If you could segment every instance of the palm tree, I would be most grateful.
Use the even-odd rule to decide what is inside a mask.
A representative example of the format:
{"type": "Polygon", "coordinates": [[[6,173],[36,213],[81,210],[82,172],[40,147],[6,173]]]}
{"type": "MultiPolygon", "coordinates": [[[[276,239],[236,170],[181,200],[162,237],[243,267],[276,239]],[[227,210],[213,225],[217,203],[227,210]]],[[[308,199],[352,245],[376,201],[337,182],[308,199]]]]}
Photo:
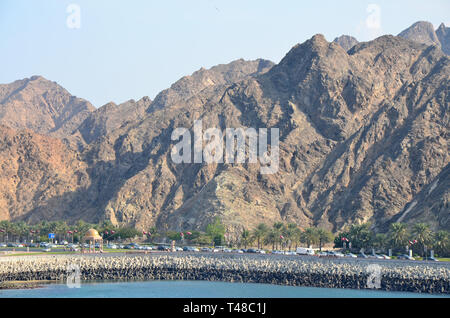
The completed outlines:
{"type": "Polygon", "coordinates": [[[319,240],[318,235],[318,234],[315,228],[309,227],[311,228],[307,228],[301,235],[301,242],[306,243],[306,244],[308,248],[315,244],[317,244],[319,240]]]}
{"type": "Polygon", "coordinates": [[[285,234],[285,225],[281,222],[275,222],[272,229],[273,233],[272,234],[275,245],[275,248],[278,249],[278,244],[281,244],[282,240],[283,234],[285,234]]]}
{"type": "Polygon", "coordinates": [[[408,240],[408,236],[409,236],[406,224],[402,223],[393,223],[390,225],[390,229],[388,235],[390,243],[393,248],[400,248],[404,249],[405,246],[407,246],[408,240]]]}
{"type": "Polygon", "coordinates": [[[375,248],[378,248],[384,250],[386,247],[388,239],[387,240],[387,235],[383,233],[377,233],[375,236],[373,244],[375,248]]]}
{"type": "Polygon", "coordinates": [[[421,256],[425,257],[426,255],[427,246],[432,243],[433,235],[433,234],[428,225],[424,223],[416,223],[413,228],[413,232],[417,241],[418,245],[422,247],[423,255],[421,256]]]}
{"type": "Polygon", "coordinates": [[[434,241],[434,249],[435,247],[437,253],[441,256],[448,256],[450,253],[450,237],[449,232],[445,231],[441,230],[443,231],[439,231],[435,234],[434,241]]]}
{"type": "Polygon", "coordinates": [[[319,250],[322,251],[322,248],[323,244],[328,243],[332,241],[333,237],[332,233],[326,230],[319,228],[320,229],[316,229],[316,235],[319,242],[319,250]]]}
{"type": "Polygon", "coordinates": [[[354,224],[350,227],[349,234],[349,239],[351,242],[353,247],[364,248],[365,248],[369,247],[372,243],[373,237],[372,239],[373,234],[370,229],[370,224],[366,223],[362,224],[354,224]]]}
{"type": "Polygon", "coordinates": [[[271,228],[265,237],[264,242],[264,244],[268,245],[272,245],[272,250],[275,250],[275,246],[277,242],[278,239],[277,232],[275,229],[271,228]]]}
{"type": "Polygon", "coordinates": [[[269,231],[269,229],[267,225],[263,223],[260,223],[253,232],[252,237],[257,240],[258,249],[262,248],[261,247],[261,243],[263,243],[265,238],[269,231]]]}
{"type": "Polygon", "coordinates": [[[253,237],[251,235],[250,231],[244,229],[241,235],[241,244],[244,245],[244,248],[247,249],[247,246],[251,245],[253,241],[253,237]]]}
{"type": "Polygon", "coordinates": [[[297,247],[300,237],[301,232],[297,225],[294,223],[289,223],[286,230],[286,235],[289,241],[289,251],[291,251],[292,245],[294,242],[296,246],[297,247]]]}

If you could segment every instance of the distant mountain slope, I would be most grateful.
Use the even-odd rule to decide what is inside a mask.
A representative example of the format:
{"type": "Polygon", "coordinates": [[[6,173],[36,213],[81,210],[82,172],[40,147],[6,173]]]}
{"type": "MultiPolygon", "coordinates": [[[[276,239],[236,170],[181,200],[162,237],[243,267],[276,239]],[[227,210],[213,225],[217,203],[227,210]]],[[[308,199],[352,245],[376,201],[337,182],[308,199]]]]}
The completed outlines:
{"type": "MultiPolygon", "coordinates": [[[[4,128],[6,137],[0,139],[0,154],[3,158],[4,184],[11,188],[3,191],[3,217],[28,220],[55,219],[98,221],[107,219],[116,224],[127,224],[142,228],[156,226],[161,229],[202,229],[216,217],[221,218],[231,234],[264,222],[270,224],[276,221],[294,222],[303,227],[318,225],[337,231],[353,223],[371,222],[376,229],[386,229],[391,222],[400,220],[410,223],[425,219],[433,228],[450,229],[448,204],[449,118],[450,59],[437,45],[431,46],[399,37],[383,36],[368,42],[358,43],[348,50],[336,43],[330,43],[320,34],[305,42],[294,46],[277,65],[261,60],[251,62],[239,61],[200,71],[182,79],[158,95],[153,102],[146,98],[119,105],[110,104],[88,114],[74,132],[84,143],[82,151],[76,153],[54,138],[4,128]],[[280,171],[272,175],[261,175],[259,164],[174,164],[170,155],[174,142],[170,139],[174,129],[184,127],[191,129],[196,119],[202,119],[204,128],[280,128],[280,171]],[[17,174],[21,167],[26,167],[27,174],[17,174]]],[[[19,85],[3,88],[2,96],[9,96],[19,85]]]]}
{"type": "Polygon", "coordinates": [[[79,206],[73,199],[78,188],[87,186],[89,178],[86,172],[87,165],[78,159],[78,154],[70,149],[60,139],[39,135],[29,130],[17,130],[0,125],[0,219],[12,220],[25,217],[32,221],[39,221],[46,218],[73,219],[83,217],[78,209],[79,206]]]}
{"type": "Polygon", "coordinates": [[[110,103],[103,106],[91,113],[89,115],[81,124],[78,128],[78,131],[81,135],[84,141],[88,144],[103,136],[105,136],[114,130],[128,123],[142,119],[145,115],[146,111],[151,104],[151,100],[146,96],[137,102],[131,100],[122,104],[118,105],[110,103]]]}
{"type": "MultiPolygon", "coordinates": [[[[211,85],[189,98],[150,109],[151,113],[140,121],[120,128],[91,144],[83,155],[90,168],[90,185],[76,200],[84,207],[79,214],[87,215],[94,210],[84,198],[88,194],[96,209],[96,219],[106,218],[115,223],[125,223],[144,228],[155,225],[163,229],[203,228],[217,216],[224,221],[230,232],[252,227],[261,222],[270,223],[282,220],[296,223],[303,227],[318,225],[337,230],[350,223],[371,222],[378,228],[383,229],[402,215],[410,203],[420,196],[448,166],[448,98],[450,59],[437,48],[391,36],[383,36],[373,41],[358,44],[347,52],[335,43],[328,43],[321,34],[292,49],[281,62],[264,74],[248,77],[229,85],[211,85]],[[203,164],[174,164],[170,158],[172,130],[177,127],[192,127],[194,119],[202,118],[204,127],[280,127],[280,171],[274,175],[260,175],[259,165],[203,164]]],[[[420,218],[427,217],[434,228],[449,228],[446,208],[436,208],[426,205],[429,212],[421,212],[420,218]]],[[[445,187],[433,194],[443,193],[442,199],[449,194],[445,187]]],[[[405,222],[414,222],[414,218],[407,216],[405,222]]],[[[425,198],[421,202],[436,203],[425,198]]]]}
{"type": "Polygon", "coordinates": [[[443,22],[436,31],[436,34],[441,44],[441,45],[443,52],[447,54],[448,55],[450,55],[450,27],[446,27],[443,22]]]}
{"type": "Polygon", "coordinates": [[[335,38],[333,42],[338,44],[342,47],[347,51],[357,44],[359,43],[357,39],[351,36],[346,35],[342,35],[342,36],[335,38]]]}
{"type": "Polygon", "coordinates": [[[49,81],[39,76],[35,76],[28,79],[21,80],[10,84],[0,85],[0,123],[16,129],[30,129],[37,133],[42,134],[50,135],[61,138],[70,136],[89,114],[96,109],[87,101],[73,96],[63,88],[54,82],[49,81]]]}
{"type": "Polygon", "coordinates": [[[442,46],[437,36],[433,26],[430,22],[420,21],[415,23],[410,27],[400,33],[398,36],[417,42],[422,43],[428,45],[436,45],[440,47],[442,46]]]}
{"type": "Polygon", "coordinates": [[[260,59],[253,61],[247,61],[240,59],[227,64],[223,64],[215,66],[207,70],[203,68],[189,76],[186,76],[174,83],[170,88],[163,91],[157,95],[150,109],[159,109],[168,105],[172,105],[178,102],[182,102],[199,93],[203,90],[210,87],[218,85],[229,85],[248,76],[259,74],[266,72],[275,64],[271,61],[260,59]]]}

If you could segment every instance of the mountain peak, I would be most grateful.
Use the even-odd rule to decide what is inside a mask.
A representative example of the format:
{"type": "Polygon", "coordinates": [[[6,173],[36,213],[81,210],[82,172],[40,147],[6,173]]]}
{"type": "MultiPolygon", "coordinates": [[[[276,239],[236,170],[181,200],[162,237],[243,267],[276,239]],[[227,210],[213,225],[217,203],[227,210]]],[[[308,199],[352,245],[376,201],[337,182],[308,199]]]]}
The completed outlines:
{"type": "Polygon", "coordinates": [[[436,45],[440,47],[442,46],[437,36],[432,23],[425,21],[418,21],[408,28],[400,33],[398,36],[410,40],[428,45],[436,45]]]}
{"type": "Polygon", "coordinates": [[[338,37],[333,40],[333,43],[337,43],[338,44],[347,51],[351,49],[354,46],[360,42],[354,37],[347,35],[343,35],[339,37],[338,37]]]}

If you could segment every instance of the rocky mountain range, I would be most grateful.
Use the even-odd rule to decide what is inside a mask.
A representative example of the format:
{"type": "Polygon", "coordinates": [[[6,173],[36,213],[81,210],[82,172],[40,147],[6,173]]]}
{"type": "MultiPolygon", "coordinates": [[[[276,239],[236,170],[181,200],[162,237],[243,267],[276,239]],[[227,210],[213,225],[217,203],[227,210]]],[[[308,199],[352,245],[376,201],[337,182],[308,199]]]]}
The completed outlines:
{"type": "MultiPolygon", "coordinates": [[[[442,49],[445,54],[450,55],[450,28],[446,27],[443,22],[436,31],[432,23],[424,21],[420,21],[415,23],[410,27],[398,34],[398,36],[415,42],[422,43],[428,45],[435,45],[442,49]]],[[[342,46],[347,51],[360,42],[357,39],[351,36],[347,35],[343,35],[336,38],[332,41],[342,46]]]]}
{"type": "Polygon", "coordinates": [[[436,229],[450,229],[449,188],[449,108],[450,57],[445,54],[448,47],[448,29],[442,24],[436,32],[420,21],[396,37],[388,35],[363,44],[345,35],[330,43],[321,34],[293,47],[278,64],[264,60],[248,61],[240,60],[197,72],[181,79],[152,100],[148,97],[118,105],[111,103],[96,110],[89,102],[73,96],[55,83],[36,77],[0,86],[0,219],[35,221],[64,219],[71,222],[81,219],[91,222],[103,220],[145,228],[156,226],[161,229],[202,229],[218,216],[232,232],[264,223],[271,224],[276,221],[293,222],[304,228],[315,224],[337,232],[352,223],[371,222],[376,229],[385,230],[391,222],[426,222],[436,229]],[[203,128],[280,128],[280,164],[277,174],[260,174],[259,163],[175,164],[171,158],[173,129],[184,126],[192,131],[194,120],[202,119],[203,128]]]}

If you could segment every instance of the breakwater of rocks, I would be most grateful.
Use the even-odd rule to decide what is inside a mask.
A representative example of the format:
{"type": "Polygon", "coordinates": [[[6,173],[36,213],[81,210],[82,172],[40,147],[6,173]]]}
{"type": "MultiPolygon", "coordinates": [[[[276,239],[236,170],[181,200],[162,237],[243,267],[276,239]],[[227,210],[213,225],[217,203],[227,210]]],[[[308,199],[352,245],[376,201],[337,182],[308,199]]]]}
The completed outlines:
{"type": "Polygon", "coordinates": [[[377,288],[388,291],[450,294],[450,264],[413,263],[392,261],[375,261],[340,259],[321,259],[314,257],[283,257],[256,255],[230,255],[224,254],[214,255],[183,253],[175,254],[155,254],[134,256],[124,255],[78,255],[10,257],[0,258],[0,282],[11,281],[33,281],[40,280],[65,282],[74,267],[79,269],[81,280],[197,280],[273,284],[295,286],[356,289],[377,288]],[[380,278],[376,286],[377,276],[380,278]]]}

